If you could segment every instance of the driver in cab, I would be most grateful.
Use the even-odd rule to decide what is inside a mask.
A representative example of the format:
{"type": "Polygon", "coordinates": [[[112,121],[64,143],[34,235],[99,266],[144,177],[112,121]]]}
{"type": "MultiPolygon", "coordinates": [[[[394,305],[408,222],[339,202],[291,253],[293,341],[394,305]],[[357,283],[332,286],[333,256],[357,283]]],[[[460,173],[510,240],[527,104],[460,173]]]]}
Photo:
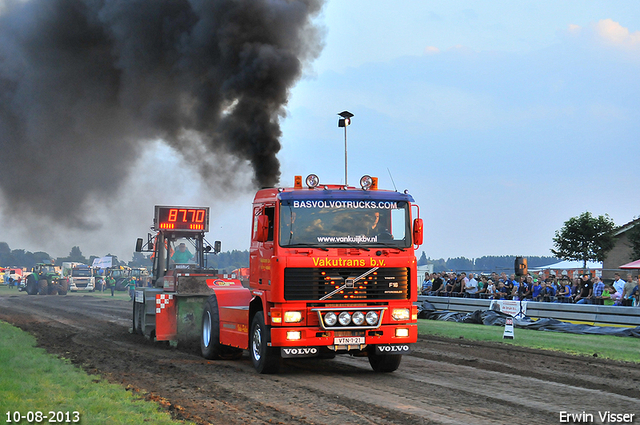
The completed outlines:
{"type": "Polygon", "coordinates": [[[194,257],[187,248],[185,243],[180,243],[177,249],[174,253],[171,258],[174,262],[182,264],[187,263],[194,257]]]}

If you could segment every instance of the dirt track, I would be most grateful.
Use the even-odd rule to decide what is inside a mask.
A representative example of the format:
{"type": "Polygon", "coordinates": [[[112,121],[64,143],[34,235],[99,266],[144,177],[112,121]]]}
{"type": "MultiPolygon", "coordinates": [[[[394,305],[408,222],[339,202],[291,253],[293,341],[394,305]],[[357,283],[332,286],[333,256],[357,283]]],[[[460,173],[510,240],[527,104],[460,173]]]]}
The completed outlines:
{"type": "Polygon", "coordinates": [[[560,412],[592,414],[595,423],[601,423],[598,412],[634,413],[633,422],[640,423],[640,368],[636,365],[587,357],[579,357],[494,344],[435,338],[420,338],[411,355],[405,356],[399,370],[390,374],[373,374],[366,358],[337,357],[333,360],[288,360],[279,375],[259,375],[254,370],[246,352],[241,360],[212,362],[201,358],[195,350],[187,348],[171,348],[167,344],[150,342],[139,336],[130,334],[131,306],[129,302],[91,295],[55,296],[31,296],[21,295],[0,296],[0,318],[35,335],[39,345],[51,352],[69,359],[91,373],[99,373],[111,380],[160,402],[178,418],[187,418],[198,423],[245,424],[281,423],[314,424],[561,424],[560,412]]]}

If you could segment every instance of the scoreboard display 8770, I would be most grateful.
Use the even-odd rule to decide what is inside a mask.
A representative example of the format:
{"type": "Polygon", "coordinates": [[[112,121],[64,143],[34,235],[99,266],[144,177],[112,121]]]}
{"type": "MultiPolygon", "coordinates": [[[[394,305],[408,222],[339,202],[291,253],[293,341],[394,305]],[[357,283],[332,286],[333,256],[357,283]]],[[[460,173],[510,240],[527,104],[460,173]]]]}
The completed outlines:
{"type": "Polygon", "coordinates": [[[209,232],[209,207],[190,207],[168,206],[155,206],[154,225],[153,230],[157,231],[166,230],[205,232],[209,232]]]}

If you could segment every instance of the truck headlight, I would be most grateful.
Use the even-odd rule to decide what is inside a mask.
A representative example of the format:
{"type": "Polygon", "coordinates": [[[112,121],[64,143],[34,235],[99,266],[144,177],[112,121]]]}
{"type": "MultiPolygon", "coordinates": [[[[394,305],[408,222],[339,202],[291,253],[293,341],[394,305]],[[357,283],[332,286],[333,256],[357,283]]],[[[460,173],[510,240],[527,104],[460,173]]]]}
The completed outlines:
{"type": "Polygon", "coordinates": [[[287,323],[298,323],[302,321],[302,313],[299,311],[286,311],[284,314],[284,322],[287,323]]]}
{"type": "Polygon", "coordinates": [[[344,311],[340,313],[338,319],[341,325],[346,326],[351,322],[351,316],[348,312],[344,311]]]}
{"type": "Polygon", "coordinates": [[[363,324],[365,320],[365,316],[362,312],[358,311],[353,314],[352,319],[353,323],[358,326],[363,324]]]}
{"type": "Polygon", "coordinates": [[[377,324],[379,319],[378,313],[374,311],[368,311],[366,315],[366,321],[368,325],[372,326],[377,324]]]}
{"type": "Polygon", "coordinates": [[[333,326],[337,323],[337,319],[338,319],[335,313],[331,312],[327,312],[324,317],[324,321],[327,326],[333,326]]]}
{"type": "Polygon", "coordinates": [[[398,337],[408,337],[409,335],[409,329],[405,328],[397,328],[395,331],[395,336],[398,337]]]}
{"type": "Polygon", "coordinates": [[[408,321],[410,318],[410,309],[408,308],[394,308],[391,315],[394,320],[399,321],[408,321]]]}
{"type": "Polygon", "coordinates": [[[300,340],[301,338],[301,332],[299,331],[287,331],[287,340],[300,340]]]}

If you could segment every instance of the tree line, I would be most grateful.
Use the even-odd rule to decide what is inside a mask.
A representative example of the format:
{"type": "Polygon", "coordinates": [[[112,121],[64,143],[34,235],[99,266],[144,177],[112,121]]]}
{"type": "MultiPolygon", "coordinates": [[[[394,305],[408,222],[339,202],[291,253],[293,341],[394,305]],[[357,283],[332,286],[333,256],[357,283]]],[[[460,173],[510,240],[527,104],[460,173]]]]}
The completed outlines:
{"type": "MultiPolygon", "coordinates": [[[[421,256],[417,262],[418,266],[433,264],[435,272],[451,271],[482,272],[491,272],[495,271],[499,272],[506,271],[508,274],[514,272],[514,263],[517,256],[485,256],[474,259],[470,259],[463,257],[450,258],[446,260],[442,258],[438,259],[432,259],[426,256],[424,250],[421,256]]],[[[549,265],[560,261],[559,258],[551,256],[527,256],[528,268],[534,268],[549,265]]]]}
{"type": "MultiPolygon", "coordinates": [[[[61,266],[63,262],[76,262],[91,265],[98,256],[85,257],[79,246],[73,246],[67,257],[60,257],[53,259],[47,252],[30,252],[23,249],[11,249],[7,242],[0,242],[0,266],[25,268],[29,269],[39,263],[48,263],[53,261],[55,265],[61,266]]],[[[249,266],[249,250],[242,251],[234,250],[227,252],[221,252],[217,254],[207,254],[207,266],[218,269],[221,273],[228,273],[235,269],[249,266]]],[[[117,256],[109,254],[105,255],[112,257],[112,262],[114,266],[144,267],[152,268],[152,261],[149,255],[142,253],[134,252],[131,261],[120,261],[117,256]]]]}

